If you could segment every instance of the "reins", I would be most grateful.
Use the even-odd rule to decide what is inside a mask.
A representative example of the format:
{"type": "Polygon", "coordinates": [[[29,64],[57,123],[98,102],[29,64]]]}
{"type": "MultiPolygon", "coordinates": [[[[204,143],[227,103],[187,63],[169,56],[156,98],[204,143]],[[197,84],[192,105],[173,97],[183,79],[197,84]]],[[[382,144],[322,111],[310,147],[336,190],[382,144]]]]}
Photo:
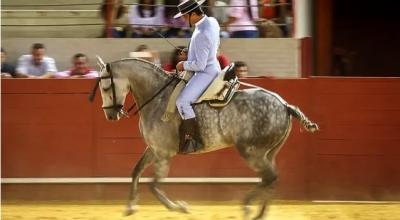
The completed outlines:
{"type": "MultiPolygon", "coordinates": [[[[113,97],[113,103],[111,106],[101,107],[104,109],[114,109],[119,112],[118,113],[126,118],[130,118],[129,114],[134,108],[138,104],[135,102],[131,107],[130,106],[126,112],[122,109],[124,107],[123,106],[116,103],[116,97],[115,84],[113,80],[113,73],[111,69],[111,67],[109,63],[108,62],[105,66],[109,75],[107,76],[102,76],[97,78],[96,83],[94,87],[89,96],[89,102],[93,102],[96,92],[102,79],[109,79],[111,80],[111,84],[110,86],[112,91],[113,97]]],[[[142,109],[147,105],[155,98],[167,87],[173,82],[177,80],[179,81],[183,80],[187,85],[187,81],[179,77],[182,72],[178,72],[176,69],[176,74],[172,76],[172,79],[166,84],[154,95],[141,106],[137,108],[137,109],[133,114],[133,116],[137,114],[142,109]]]]}
{"type": "MultiPolygon", "coordinates": [[[[133,115],[135,115],[143,108],[148,104],[155,98],[168,86],[173,82],[176,80],[180,81],[184,79],[177,77],[178,73],[178,71],[176,71],[177,76],[173,76],[173,79],[171,80],[165,85],[152,97],[147,101],[140,107],[135,111],[133,115]]],[[[137,105],[136,102],[127,110],[127,114],[128,113],[137,105]]],[[[129,118],[129,117],[130,116],[126,117],[129,118]]],[[[187,83],[186,80],[185,82],[187,83]]]]}

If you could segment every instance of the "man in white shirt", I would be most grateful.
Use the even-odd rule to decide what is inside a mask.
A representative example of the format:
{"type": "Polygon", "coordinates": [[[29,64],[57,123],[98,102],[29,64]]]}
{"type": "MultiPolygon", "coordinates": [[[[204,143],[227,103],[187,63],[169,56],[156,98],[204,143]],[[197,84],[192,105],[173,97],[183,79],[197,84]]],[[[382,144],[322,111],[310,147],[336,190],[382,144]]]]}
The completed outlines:
{"type": "Polygon", "coordinates": [[[16,78],[52,78],[57,71],[54,59],[45,55],[45,48],[43,44],[37,43],[32,46],[31,50],[31,54],[27,55],[22,55],[18,60],[16,71],[16,78]]]}

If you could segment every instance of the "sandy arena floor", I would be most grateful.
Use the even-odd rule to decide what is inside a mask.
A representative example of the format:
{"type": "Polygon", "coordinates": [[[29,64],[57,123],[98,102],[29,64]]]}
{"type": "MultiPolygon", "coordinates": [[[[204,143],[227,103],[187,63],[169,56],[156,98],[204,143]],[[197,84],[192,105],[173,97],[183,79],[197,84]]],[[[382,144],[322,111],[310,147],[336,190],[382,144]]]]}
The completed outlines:
{"type": "MultiPolygon", "coordinates": [[[[128,217],[122,217],[124,207],[122,203],[118,205],[113,205],[74,204],[25,204],[14,203],[12,204],[2,204],[1,220],[87,220],[180,220],[220,220],[224,219],[233,220],[242,220],[242,213],[239,205],[218,205],[214,206],[208,205],[191,205],[192,214],[180,214],[167,211],[164,207],[156,205],[142,205],[137,213],[128,217]]],[[[368,220],[400,220],[400,204],[339,204],[291,203],[287,204],[286,203],[272,204],[267,220],[368,220]]]]}

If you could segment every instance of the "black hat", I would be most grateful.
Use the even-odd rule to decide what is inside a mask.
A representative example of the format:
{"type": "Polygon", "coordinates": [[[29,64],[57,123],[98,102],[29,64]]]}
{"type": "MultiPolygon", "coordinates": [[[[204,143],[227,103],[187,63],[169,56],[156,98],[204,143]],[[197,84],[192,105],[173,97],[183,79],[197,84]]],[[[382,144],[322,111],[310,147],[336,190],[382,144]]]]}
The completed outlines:
{"type": "Polygon", "coordinates": [[[180,12],[175,15],[174,18],[177,18],[192,11],[196,8],[198,7],[206,1],[207,0],[198,0],[200,1],[192,0],[186,0],[177,6],[180,12]]]}

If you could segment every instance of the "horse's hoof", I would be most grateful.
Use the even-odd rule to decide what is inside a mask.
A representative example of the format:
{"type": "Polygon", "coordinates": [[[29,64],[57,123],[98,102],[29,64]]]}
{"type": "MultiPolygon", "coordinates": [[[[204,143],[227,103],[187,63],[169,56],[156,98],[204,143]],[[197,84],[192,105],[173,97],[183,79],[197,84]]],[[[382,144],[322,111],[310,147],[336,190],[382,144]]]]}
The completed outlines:
{"type": "Polygon", "coordinates": [[[251,212],[250,206],[244,206],[243,210],[244,212],[244,219],[248,219],[251,212]]]}
{"type": "Polygon", "coordinates": [[[186,202],[181,201],[177,201],[176,204],[177,208],[175,209],[179,212],[189,214],[191,213],[189,206],[186,202]]]}
{"type": "Polygon", "coordinates": [[[127,211],[125,211],[123,216],[129,216],[133,214],[138,210],[139,206],[138,205],[134,205],[132,206],[128,206],[126,210],[127,211]]]}

